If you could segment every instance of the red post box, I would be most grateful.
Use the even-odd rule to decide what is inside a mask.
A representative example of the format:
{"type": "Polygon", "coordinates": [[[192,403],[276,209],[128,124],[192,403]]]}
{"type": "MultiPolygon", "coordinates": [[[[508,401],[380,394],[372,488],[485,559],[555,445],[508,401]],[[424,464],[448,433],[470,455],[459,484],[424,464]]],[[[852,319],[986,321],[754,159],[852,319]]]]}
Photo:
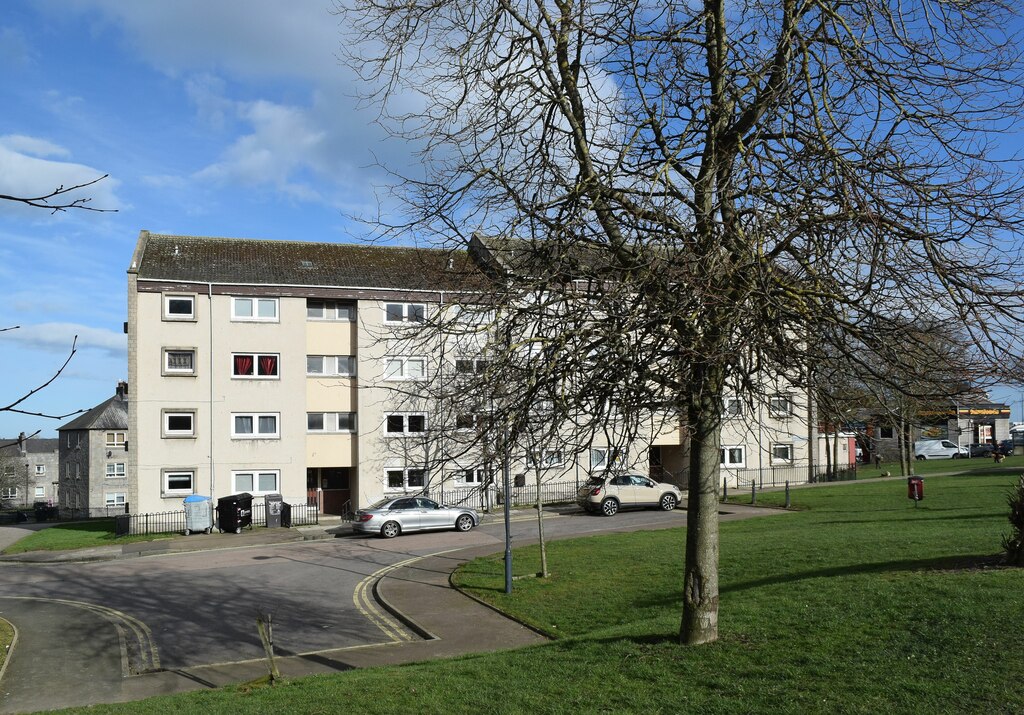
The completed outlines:
{"type": "Polygon", "coordinates": [[[908,498],[917,502],[923,499],[923,486],[924,478],[916,476],[912,476],[907,479],[908,489],[908,498]]]}

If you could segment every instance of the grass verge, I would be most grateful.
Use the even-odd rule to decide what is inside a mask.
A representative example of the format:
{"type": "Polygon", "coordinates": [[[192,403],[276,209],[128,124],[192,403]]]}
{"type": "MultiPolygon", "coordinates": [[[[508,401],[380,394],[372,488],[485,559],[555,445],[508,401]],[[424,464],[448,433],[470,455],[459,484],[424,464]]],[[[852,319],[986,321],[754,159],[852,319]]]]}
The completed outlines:
{"type": "Polygon", "coordinates": [[[14,640],[14,628],[9,622],[0,617],[0,672],[2,672],[14,640]]]}
{"type": "MultiPolygon", "coordinates": [[[[275,688],[202,692],[121,705],[90,708],[87,712],[178,713],[325,713],[329,712],[402,713],[592,713],[1012,713],[1024,711],[1024,598],[1024,570],[996,567],[1000,535],[1007,530],[1005,497],[1014,477],[1004,474],[929,478],[924,501],[914,508],[902,482],[850,483],[793,492],[796,511],[775,517],[721,524],[720,641],[697,649],[677,646],[685,533],[679,529],[588,537],[548,545],[553,578],[517,580],[514,594],[504,595],[501,556],[468,563],[456,576],[461,587],[556,636],[554,643],[517,651],[297,680],[275,688]]],[[[515,551],[515,572],[525,574],[537,571],[537,548],[515,551]]],[[[765,501],[785,496],[765,493],[765,501]]]]}
{"type": "Polygon", "coordinates": [[[98,519],[89,521],[55,525],[33,532],[3,550],[3,554],[15,554],[30,551],[48,551],[73,550],[108,545],[119,545],[129,543],[171,538],[170,534],[153,534],[115,537],[114,532],[114,519],[98,519]]]}

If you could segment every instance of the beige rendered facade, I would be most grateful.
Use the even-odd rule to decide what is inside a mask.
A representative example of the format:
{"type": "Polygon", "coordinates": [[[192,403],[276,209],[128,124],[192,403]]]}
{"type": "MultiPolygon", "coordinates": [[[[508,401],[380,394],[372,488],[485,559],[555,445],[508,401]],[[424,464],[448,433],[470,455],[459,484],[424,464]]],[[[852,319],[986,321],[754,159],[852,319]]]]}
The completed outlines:
{"type": "MultiPolygon", "coordinates": [[[[290,503],[316,499],[329,514],[362,507],[390,494],[421,491],[426,484],[479,488],[488,478],[472,457],[438,460],[427,434],[441,423],[436,406],[416,396],[415,385],[453,367],[441,349],[402,338],[408,326],[444,309],[446,282],[452,282],[453,258],[438,251],[371,246],[157,235],[142,231],[128,272],[129,430],[133,437],[129,469],[138,490],[131,511],[139,513],[178,510],[185,495],[282,494],[290,503]]],[[[723,465],[736,481],[740,470],[771,464],[808,464],[806,401],[782,391],[770,415],[736,407],[723,432],[723,465]]],[[[677,482],[686,461],[684,429],[669,426],[625,457],[628,465],[677,482]]],[[[581,482],[595,469],[606,468],[607,450],[598,443],[580,453],[566,453],[555,444],[539,450],[545,481],[581,482]]],[[[526,472],[525,456],[511,469],[526,472]]]]}

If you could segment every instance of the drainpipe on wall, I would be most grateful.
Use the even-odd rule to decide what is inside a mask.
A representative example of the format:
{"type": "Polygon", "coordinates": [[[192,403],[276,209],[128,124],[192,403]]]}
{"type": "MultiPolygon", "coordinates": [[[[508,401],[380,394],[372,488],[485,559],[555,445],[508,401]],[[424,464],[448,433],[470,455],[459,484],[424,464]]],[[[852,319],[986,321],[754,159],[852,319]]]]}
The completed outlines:
{"type": "Polygon", "coordinates": [[[209,336],[209,398],[208,403],[209,447],[210,497],[215,501],[214,440],[214,417],[213,413],[214,405],[214,334],[212,300],[212,282],[208,282],[208,314],[209,336]]]}

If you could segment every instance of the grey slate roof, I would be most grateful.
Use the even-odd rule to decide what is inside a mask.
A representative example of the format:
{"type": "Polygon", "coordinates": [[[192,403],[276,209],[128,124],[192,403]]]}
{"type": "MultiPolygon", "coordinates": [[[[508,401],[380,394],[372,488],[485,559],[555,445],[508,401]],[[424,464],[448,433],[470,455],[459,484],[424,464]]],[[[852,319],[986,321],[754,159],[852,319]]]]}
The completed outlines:
{"type": "MultiPolygon", "coordinates": [[[[24,443],[25,450],[27,454],[38,454],[53,453],[58,450],[59,443],[59,439],[53,438],[27,438],[24,443]]],[[[9,456],[15,456],[19,454],[17,442],[18,438],[0,438],[0,445],[9,445],[0,449],[0,455],[9,456]]]]}
{"type": "Polygon", "coordinates": [[[464,251],[371,245],[166,235],[143,233],[139,240],[144,242],[136,270],[140,279],[192,282],[226,283],[427,290],[448,290],[465,286],[465,278],[479,275],[464,251]]]}
{"type": "Polygon", "coordinates": [[[128,422],[128,407],[127,398],[116,395],[66,424],[58,428],[58,432],[68,430],[127,430],[128,422]]]}

